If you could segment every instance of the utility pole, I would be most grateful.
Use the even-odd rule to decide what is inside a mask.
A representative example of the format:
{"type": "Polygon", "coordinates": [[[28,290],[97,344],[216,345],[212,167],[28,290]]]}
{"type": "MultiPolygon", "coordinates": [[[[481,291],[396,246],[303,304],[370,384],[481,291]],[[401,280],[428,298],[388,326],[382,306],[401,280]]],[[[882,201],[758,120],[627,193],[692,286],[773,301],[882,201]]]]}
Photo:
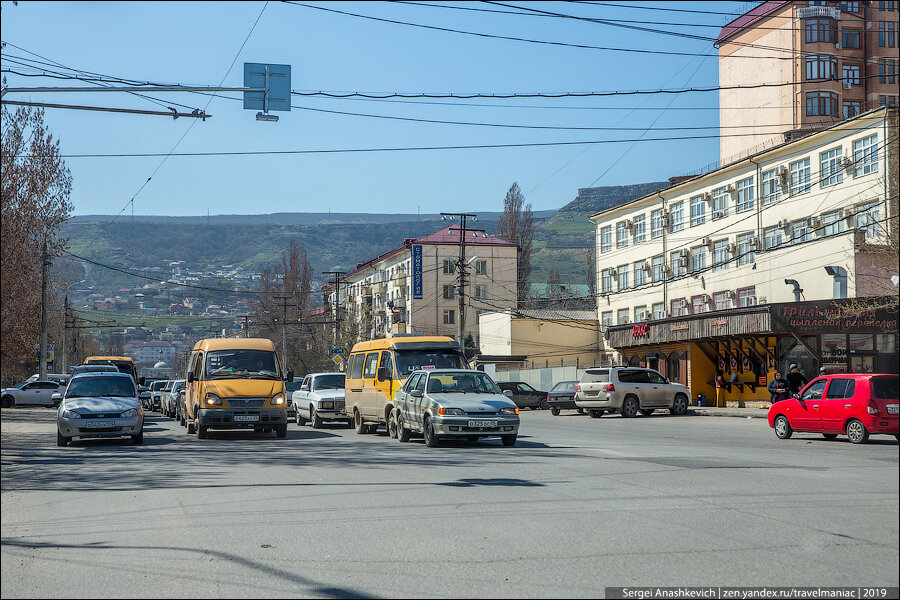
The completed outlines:
{"type": "Polygon", "coordinates": [[[323,271],[322,275],[330,275],[334,277],[332,282],[335,286],[334,321],[333,344],[333,348],[339,348],[339,336],[341,316],[340,309],[340,291],[341,277],[347,273],[340,271],[323,271]]]}
{"type": "MultiPolygon", "coordinates": [[[[477,221],[477,215],[469,213],[441,213],[443,219],[448,219],[453,220],[458,217],[460,222],[459,226],[455,228],[459,234],[459,254],[457,262],[457,278],[458,284],[457,288],[458,308],[457,339],[464,351],[465,310],[465,292],[468,281],[468,264],[465,257],[466,239],[466,233],[473,232],[476,236],[478,232],[484,233],[484,230],[467,228],[467,219],[471,217],[473,221],[477,221]]],[[[454,226],[449,229],[453,230],[454,226]]]]}
{"type": "Polygon", "coordinates": [[[287,368],[286,338],[286,315],[288,294],[284,294],[282,297],[283,302],[282,323],[282,354],[283,368],[287,368]]]}
{"type": "Polygon", "coordinates": [[[68,335],[67,335],[69,323],[69,311],[68,294],[66,293],[64,300],[63,338],[61,350],[61,363],[62,369],[58,371],[66,373],[68,372],[68,352],[67,341],[68,335]]]}
{"type": "Polygon", "coordinates": [[[40,345],[40,360],[39,377],[41,381],[46,380],[47,372],[47,298],[48,272],[50,264],[50,259],[47,253],[46,238],[43,244],[41,259],[42,263],[41,305],[41,322],[40,345]]]}

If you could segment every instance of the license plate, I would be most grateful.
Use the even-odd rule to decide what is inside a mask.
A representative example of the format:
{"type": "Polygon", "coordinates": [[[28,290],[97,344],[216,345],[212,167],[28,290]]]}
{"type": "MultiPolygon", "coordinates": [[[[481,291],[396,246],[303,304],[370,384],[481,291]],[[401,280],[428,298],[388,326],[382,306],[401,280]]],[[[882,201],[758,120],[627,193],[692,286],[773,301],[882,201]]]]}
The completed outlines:
{"type": "Polygon", "coordinates": [[[886,406],[888,415],[889,414],[898,414],[898,404],[889,404],[887,405],[886,406]]]}
{"type": "Polygon", "coordinates": [[[115,426],[115,422],[103,421],[89,421],[79,425],[80,427],[88,429],[89,428],[110,428],[115,426]]]}
{"type": "Polygon", "coordinates": [[[259,420],[259,415],[237,415],[233,417],[235,422],[253,422],[259,420]]]}
{"type": "Polygon", "coordinates": [[[493,420],[468,420],[468,428],[497,428],[497,421],[493,420]]]}

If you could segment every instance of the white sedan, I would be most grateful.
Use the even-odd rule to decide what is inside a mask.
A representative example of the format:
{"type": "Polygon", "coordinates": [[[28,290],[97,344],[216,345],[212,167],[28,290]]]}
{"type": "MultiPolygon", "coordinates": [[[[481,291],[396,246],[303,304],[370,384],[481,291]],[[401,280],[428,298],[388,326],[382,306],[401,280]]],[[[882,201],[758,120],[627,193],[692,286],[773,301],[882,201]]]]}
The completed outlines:
{"type": "Polygon", "coordinates": [[[26,382],[15,387],[2,389],[0,393],[0,402],[3,408],[10,408],[17,405],[32,405],[55,406],[56,402],[52,398],[53,394],[65,390],[65,385],[61,385],[57,382],[53,381],[33,381],[26,382]]]}
{"type": "Polygon", "coordinates": [[[298,389],[292,393],[292,403],[296,412],[296,421],[298,425],[303,425],[308,422],[315,428],[320,428],[325,421],[342,421],[348,426],[352,423],[345,410],[345,373],[315,373],[306,376],[298,389]]]}

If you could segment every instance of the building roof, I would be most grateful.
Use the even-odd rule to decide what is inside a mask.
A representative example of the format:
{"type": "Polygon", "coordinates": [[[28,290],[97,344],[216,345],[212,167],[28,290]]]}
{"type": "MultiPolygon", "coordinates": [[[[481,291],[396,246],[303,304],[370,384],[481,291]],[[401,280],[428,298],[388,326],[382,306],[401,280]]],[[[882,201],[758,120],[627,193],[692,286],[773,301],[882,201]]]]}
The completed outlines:
{"type": "Polygon", "coordinates": [[[724,26],[718,35],[715,45],[718,46],[732,36],[749,27],[785,6],[791,4],[790,0],[783,0],[779,1],[767,1],[757,6],[724,26]]]}

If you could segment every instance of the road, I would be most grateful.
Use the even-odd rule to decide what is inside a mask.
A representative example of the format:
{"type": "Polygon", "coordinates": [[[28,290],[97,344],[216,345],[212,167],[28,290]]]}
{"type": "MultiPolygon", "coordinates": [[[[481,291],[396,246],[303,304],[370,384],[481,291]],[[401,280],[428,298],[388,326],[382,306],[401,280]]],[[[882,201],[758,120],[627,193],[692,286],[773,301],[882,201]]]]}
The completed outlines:
{"type": "Polygon", "coordinates": [[[764,419],[656,415],[631,419],[524,411],[518,446],[504,449],[498,442],[456,443],[429,450],[418,438],[405,445],[381,435],[360,435],[339,425],[319,430],[291,425],[286,439],[240,432],[213,433],[214,439],[198,440],[170,420],[148,412],[143,447],[124,441],[90,441],[66,448],[55,447],[53,409],[21,408],[2,411],[2,597],[602,597],[606,586],[709,585],[898,586],[898,443],[884,435],[863,446],[801,433],[786,441],[777,440],[764,419]]]}

